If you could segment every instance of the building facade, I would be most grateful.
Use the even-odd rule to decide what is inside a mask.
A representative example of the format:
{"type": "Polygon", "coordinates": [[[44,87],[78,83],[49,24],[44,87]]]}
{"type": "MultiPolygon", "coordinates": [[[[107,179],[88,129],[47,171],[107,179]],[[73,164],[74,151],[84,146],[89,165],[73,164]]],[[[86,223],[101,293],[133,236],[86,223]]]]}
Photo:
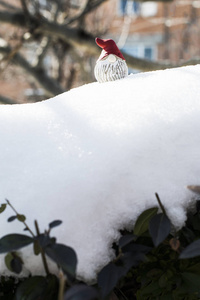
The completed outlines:
{"type": "Polygon", "coordinates": [[[120,48],[128,53],[138,57],[165,62],[181,63],[183,61],[193,59],[200,56],[200,0],[175,0],[171,2],[140,2],[129,0],[111,0],[105,5],[113,7],[111,21],[106,35],[114,38],[120,48]]]}
{"type": "MultiPolygon", "coordinates": [[[[129,54],[137,57],[155,61],[166,62],[177,64],[200,57],[200,0],[175,0],[168,2],[149,1],[145,2],[129,0],[107,0],[94,11],[87,15],[84,21],[84,28],[94,36],[98,36],[102,38],[113,38],[121,50],[129,54]]],[[[39,101],[47,97],[42,89],[19,67],[14,66],[4,59],[0,63],[1,70],[0,75],[0,96],[4,95],[15,100],[20,103],[32,101],[39,101]]],[[[94,67],[97,57],[90,57],[86,54],[71,52],[63,63],[63,85],[65,89],[73,88],[95,80],[93,72],[94,67]],[[70,76],[74,72],[75,76],[70,76]],[[66,84],[67,80],[70,84],[66,84]]],[[[23,29],[17,29],[7,24],[2,23],[0,27],[0,46],[2,41],[1,37],[8,39],[14,48],[19,42],[18,38],[24,34],[23,29]]],[[[59,67],[56,55],[49,52],[44,62],[49,76],[55,78],[59,76],[59,67]]],[[[34,63],[34,55],[37,51],[34,45],[29,43],[25,49],[25,54],[30,63],[34,63]]],[[[75,9],[84,7],[85,0],[69,0],[75,9]]],[[[20,8],[20,1],[8,0],[6,5],[19,4],[20,8]]],[[[39,0],[45,5],[49,1],[43,0],[39,0]]],[[[59,55],[57,47],[55,51],[58,57],[59,55]]],[[[130,70],[132,72],[139,70],[130,70]]],[[[6,7],[0,9],[7,9],[6,7]]]]}

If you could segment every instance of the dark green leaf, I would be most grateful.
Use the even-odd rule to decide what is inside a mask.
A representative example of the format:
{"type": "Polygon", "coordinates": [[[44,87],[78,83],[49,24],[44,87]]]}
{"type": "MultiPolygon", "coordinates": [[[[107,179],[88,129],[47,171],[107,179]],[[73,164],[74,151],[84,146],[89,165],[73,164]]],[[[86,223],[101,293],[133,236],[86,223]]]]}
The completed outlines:
{"type": "Polygon", "coordinates": [[[7,221],[10,222],[14,221],[17,217],[16,215],[9,217],[7,221]]]}
{"type": "Polygon", "coordinates": [[[191,266],[191,262],[189,265],[186,269],[186,272],[198,274],[200,277],[200,261],[199,263],[195,263],[195,264],[191,266]]]}
{"type": "Polygon", "coordinates": [[[131,234],[127,234],[123,236],[122,236],[119,241],[119,247],[121,248],[125,246],[130,243],[130,242],[135,241],[136,237],[135,235],[131,234]]]}
{"type": "Polygon", "coordinates": [[[181,231],[182,234],[187,241],[188,243],[192,243],[194,241],[195,237],[195,235],[193,231],[187,227],[183,227],[181,231]]]}
{"type": "Polygon", "coordinates": [[[53,244],[45,248],[45,253],[55,262],[61,267],[64,273],[68,275],[69,274],[73,277],[75,277],[77,262],[77,257],[75,251],[70,247],[66,246],[62,244],[53,244]]]}
{"type": "Polygon", "coordinates": [[[51,228],[51,229],[55,227],[60,225],[62,222],[61,220],[56,220],[54,221],[49,224],[49,228],[51,228]]]}
{"type": "Polygon", "coordinates": [[[10,252],[12,253],[8,253],[5,257],[5,263],[8,269],[13,272],[19,274],[22,270],[23,261],[22,260],[18,253],[14,252],[10,252]]]}
{"type": "Polygon", "coordinates": [[[57,277],[58,276],[56,276],[52,274],[51,274],[46,277],[47,281],[47,287],[45,291],[45,295],[44,293],[43,298],[42,300],[56,300],[58,297],[59,281],[57,277]]]}
{"type": "Polygon", "coordinates": [[[96,289],[92,287],[82,284],[78,284],[72,287],[66,292],[64,296],[64,300],[94,300],[99,299],[99,295],[96,289]]]}
{"type": "Polygon", "coordinates": [[[179,257],[180,259],[191,258],[198,256],[200,256],[200,239],[197,240],[193,242],[183,250],[179,257]]]}
{"type": "Polygon", "coordinates": [[[149,247],[141,244],[133,243],[131,243],[127,245],[122,248],[124,254],[124,252],[127,252],[142,253],[148,253],[152,248],[153,247],[149,247]]]}
{"type": "Polygon", "coordinates": [[[168,279],[166,273],[165,273],[161,275],[158,281],[160,287],[162,288],[166,288],[166,287],[168,283],[168,279]]]}
{"type": "Polygon", "coordinates": [[[52,240],[48,234],[40,234],[40,235],[36,237],[36,239],[41,247],[44,248],[51,245],[52,244],[52,240]]]}
{"type": "Polygon", "coordinates": [[[148,228],[149,222],[153,216],[157,214],[158,208],[159,207],[155,207],[148,209],[143,212],[138,218],[135,224],[134,229],[134,234],[138,236],[139,236],[148,230],[148,228]]]}
{"type": "Polygon", "coordinates": [[[194,229],[200,231],[200,217],[199,213],[194,215],[193,216],[192,221],[192,225],[194,229]]]}
{"type": "Polygon", "coordinates": [[[152,278],[150,279],[158,278],[163,274],[163,270],[162,269],[154,268],[149,271],[148,272],[146,275],[148,276],[146,277],[152,278]]]}
{"type": "Polygon", "coordinates": [[[17,218],[20,222],[25,222],[26,218],[24,215],[20,214],[19,215],[18,213],[17,218]]]}
{"type": "Polygon", "coordinates": [[[23,265],[21,258],[15,255],[11,261],[10,266],[11,264],[11,268],[13,271],[14,272],[17,274],[21,273],[22,269],[22,263],[23,265]]]}
{"type": "Polygon", "coordinates": [[[2,213],[6,208],[7,204],[2,204],[0,208],[0,213],[2,213]]]}
{"type": "Polygon", "coordinates": [[[159,300],[174,300],[175,299],[170,291],[169,293],[162,295],[159,297],[159,300]]]}
{"type": "Polygon", "coordinates": [[[13,255],[11,253],[7,253],[4,259],[5,264],[9,271],[10,270],[12,273],[13,271],[11,266],[11,262],[13,258],[13,255]]]}
{"type": "Polygon", "coordinates": [[[127,252],[122,256],[121,261],[125,270],[124,275],[126,275],[126,274],[133,266],[137,266],[139,263],[145,259],[145,257],[144,253],[140,252],[142,253],[137,252],[139,253],[133,252],[127,252]]]}
{"type": "Polygon", "coordinates": [[[99,286],[101,290],[102,298],[106,297],[114,288],[118,282],[120,278],[126,274],[126,269],[122,266],[117,266],[113,263],[111,262],[102,269],[98,275],[98,280],[97,278],[98,283],[98,287],[99,286]]]}
{"type": "Polygon", "coordinates": [[[43,295],[47,286],[47,282],[45,277],[39,276],[35,276],[25,280],[25,281],[21,283],[17,289],[15,296],[15,299],[18,300],[30,300],[43,299],[43,295]]]}
{"type": "Polygon", "coordinates": [[[141,289],[139,290],[138,291],[136,295],[137,295],[137,299],[161,299],[159,297],[157,298],[154,296],[157,295],[161,294],[161,289],[159,285],[158,281],[153,281],[151,282],[147,285],[141,289]],[[153,298],[149,298],[149,296],[150,296],[153,295],[153,298]],[[147,297],[148,295],[148,298],[147,297]]]}
{"type": "Polygon", "coordinates": [[[51,244],[55,244],[56,243],[56,239],[57,238],[53,237],[49,240],[51,240],[51,244]]]}
{"type": "Polygon", "coordinates": [[[0,253],[4,253],[11,252],[24,247],[34,242],[33,238],[30,237],[25,235],[17,234],[10,234],[5,236],[0,239],[0,253]]]}
{"type": "MultiPolygon", "coordinates": [[[[181,274],[181,276],[183,280],[184,284],[184,288],[189,292],[195,292],[199,294],[200,292],[200,275],[192,273],[186,272],[185,272],[181,274]]],[[[199,299],[198,297],[197,299],[199,299]]]]}
{"type": "Polygon", "coordinates": [[[149,232],[152,238],[153,242],[156,248],[161,242],[163,242],[168,235],[169,235],[171,228],[171,224],[169,219],[165,214],[161,213],[157,215],[156,215],[150,220],[149,225],[149,232]]]}
{"type": "Polygon", "coordinates": [[[192,296],[192,295],[191,293],[189,297],[187,290],[186,288],[185,290],[184,284],[184,282],[182,285],[177,288],[178,289],[173,290],[172,294],[173,296],[173,300],[197,300],[196,296],[195,298],[192,297],[191,299],[190,296],[192,296]]]}
{"type": "Polygon", "coordinates": [[[196,208],[197,212],[200,212],[200,200],[197,200],[196,203],[196,208]]]}
{"type": "Polygon", "coordinates": [[[17,300],[54,300],[58,299],[58,293],[59,285],[58,278],[54,275],[50,274],[52,275],[48,275],[45,277],[41,276],[37,276],[31,277],[22,282],[17,289],[16,295],[14,299],[17,300]]]}

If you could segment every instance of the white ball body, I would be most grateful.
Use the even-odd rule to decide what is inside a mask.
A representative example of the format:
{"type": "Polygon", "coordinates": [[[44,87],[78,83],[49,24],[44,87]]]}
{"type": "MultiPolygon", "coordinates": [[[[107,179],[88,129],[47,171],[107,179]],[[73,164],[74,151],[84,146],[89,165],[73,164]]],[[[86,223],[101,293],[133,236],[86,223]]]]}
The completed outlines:
{"type": "Polygon", "coordinates": [[[109,55],[105,57],[105,58],[98,61],[97,62],[94,70],[94,74],[97,81],[101,83],[110,81],[114,81],[125,77],[128,75],[128,68],[125,60],[122,59],[112,54],[109,55]]]}

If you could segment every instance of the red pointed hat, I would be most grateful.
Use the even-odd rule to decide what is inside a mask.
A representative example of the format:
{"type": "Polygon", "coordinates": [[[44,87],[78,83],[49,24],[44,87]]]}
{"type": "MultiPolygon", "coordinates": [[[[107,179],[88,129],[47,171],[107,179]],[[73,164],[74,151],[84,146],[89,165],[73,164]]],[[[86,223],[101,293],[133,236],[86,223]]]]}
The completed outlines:
{"type": "Polygon", "coordinates": [[[125,60],[124,56],[122,54],[116,44],[112,39],[104,39],[96,38],[95,42],[96,40],[97,45],[103,49],[100,56],[98,60],[100,60],[104,58],[110,54],[113,54],[119,57],[124,60],[125,60]]]}

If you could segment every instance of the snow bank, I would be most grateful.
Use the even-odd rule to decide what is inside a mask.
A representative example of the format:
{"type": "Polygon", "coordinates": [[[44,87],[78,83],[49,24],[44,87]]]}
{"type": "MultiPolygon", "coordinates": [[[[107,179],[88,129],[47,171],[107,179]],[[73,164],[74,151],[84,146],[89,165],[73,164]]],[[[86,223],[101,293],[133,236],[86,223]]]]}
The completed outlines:
{"type": "MultiPolygon", "coordinates": [[[[16,209],[27,216],[27,223],[33,228],[34,219],[38,220],[41,231],[48,227],[48,223],[56,219],[62,219],[64,223],[53,232],[59,241],[75,248],[78,255],[78,275],[87,280],[93,279],[99,269],[111,259],[113,254],[111,247],[112,242],[119,237],[118,229],[132,225],[131,220],[135,220],[143,210],[157,204],[155,195],[157,191],[175,226],[184,225],[186,208],[190,206],[191,193],[186,189],[187,185],[199,184],[200,170],[200,65],[167,70],[131,75],[122,80],[103,84],[95,83],[82,86],[40,103],[8,106],[0,106],[0,202],[3,203],[5,198],[9,199],[16,209]]],[[[10,233],[23,232],[23,226],[20,222],[7,223],[6,219],[14,213],[8,208],[0,217],[0,236],[10,233]]],[[[39,258],[29,257],[31,249],[26,247],[23,251],[27,268],[38,274],[43,269],[39,258]]],[[[0,271],[7,272],[1,254],[0,271]]]]}

